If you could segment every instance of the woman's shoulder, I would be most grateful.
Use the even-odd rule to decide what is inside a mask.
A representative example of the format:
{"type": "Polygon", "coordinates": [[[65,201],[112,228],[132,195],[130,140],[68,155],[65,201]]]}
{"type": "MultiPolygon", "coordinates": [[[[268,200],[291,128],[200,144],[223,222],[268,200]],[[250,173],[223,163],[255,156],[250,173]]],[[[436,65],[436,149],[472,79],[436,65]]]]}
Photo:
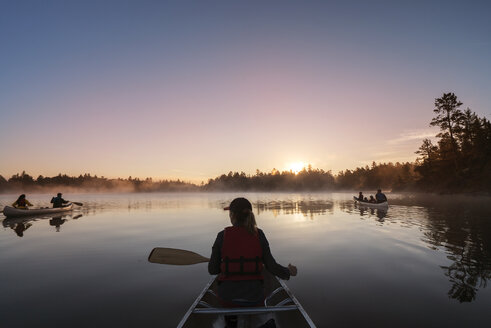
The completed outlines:
{"type": "Polygon", "coordinates": [[[266,241],[267,243],[267,239],[265,233],[263,232],[264,231],[258,228],[257,230],[258,232],[258,236],[260,240],[261,240],[261,239],[266,241]]]}

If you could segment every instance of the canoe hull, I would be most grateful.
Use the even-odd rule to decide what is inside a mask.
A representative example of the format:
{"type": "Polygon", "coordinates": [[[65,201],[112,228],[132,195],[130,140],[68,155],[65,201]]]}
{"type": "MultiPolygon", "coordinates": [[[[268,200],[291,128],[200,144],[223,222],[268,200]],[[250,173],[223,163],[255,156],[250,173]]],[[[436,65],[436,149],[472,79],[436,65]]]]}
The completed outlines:
{"type": "Polygon", "coordinates": [[[250,327],[256,328],[271,319],[275,320],[277,327],[293,327],[297,328],[310,327],[316,327],[298,301],[289,290],[285,283],[270,274],[265,270],[265,278],[264,283],[265,291],[265,295],[270,295],[276,291],[267,301],[268,306],[256,307],[252,307],[224,308],[219,302],[215,293],[217,285],[216,277],[211,279],[185,315],[177,327],[180,328],[188,328],[224,326],[224,315],[238,315],[239,327],[247,328],[250,327]]]}
{"type": "Polygon", "coordinates": [[[66,212],[71,211],[73,207],[73,203],[63,207],[57,208],[50,208],[28,209],[18,209],[13,207],[7,206],[4,207],[3,213],[6,217],[10,218],[17,217],[23,217],[32,216],[47,215],[66,212]]]}
{"type": "Polygon", "coordinates": [[[353,197],[354,201],[358,203],[360,205],[368,207],[379,208],[388,208],[388,203],[387,201],[380,203],[374,203],[359,201],[354,195],[353,197]]]}

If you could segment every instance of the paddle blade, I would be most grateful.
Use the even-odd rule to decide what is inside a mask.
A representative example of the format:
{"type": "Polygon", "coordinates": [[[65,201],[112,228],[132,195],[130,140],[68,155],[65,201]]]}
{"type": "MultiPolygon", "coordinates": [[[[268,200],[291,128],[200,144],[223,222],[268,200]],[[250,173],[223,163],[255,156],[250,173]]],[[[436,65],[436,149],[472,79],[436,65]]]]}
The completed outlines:
{"type": "Polygon", "coordinates": [[[83,206],[83,203],[77,202],[72,201],[72,203],[79,206],[83,206]]]}
{"type": "Polygon", "coordinates": [[[208,262],[209,258],[204,257],[194,252],[180,249],[168,248],[162,248],[158,247],[153,249],[150,254],[148,258],[148,262],[156,263],[172,265],[190,265],[199,263],[208,262]]]}

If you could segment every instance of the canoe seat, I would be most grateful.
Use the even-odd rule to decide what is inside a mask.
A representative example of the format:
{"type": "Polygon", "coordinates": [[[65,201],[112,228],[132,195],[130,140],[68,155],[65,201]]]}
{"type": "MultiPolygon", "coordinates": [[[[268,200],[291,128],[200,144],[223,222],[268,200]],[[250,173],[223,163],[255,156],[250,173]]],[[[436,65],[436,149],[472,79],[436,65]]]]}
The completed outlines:
{"type": "MultiPolygon", "coordinates": [[[[206,301],[200,300],[197,304],[192,313],[211,314],[225,314],[229,315],[248,314],[252,314],[267,313],[289,311],[296,310],[298,309],[293,300],[288,296],[283,299],[274,305],[269,305],[268,303],[274,296],[280,292],[286,290],[281,286],[277,288],[266,297],[264,301],[264,307],[260,307],[248,306],[229,308],[221,307],[217,307],[213,306],[206,301]]],[[[206,293],[211,295],[218,300],[218,296],[210,287],[206,292],[206,293]]]]}

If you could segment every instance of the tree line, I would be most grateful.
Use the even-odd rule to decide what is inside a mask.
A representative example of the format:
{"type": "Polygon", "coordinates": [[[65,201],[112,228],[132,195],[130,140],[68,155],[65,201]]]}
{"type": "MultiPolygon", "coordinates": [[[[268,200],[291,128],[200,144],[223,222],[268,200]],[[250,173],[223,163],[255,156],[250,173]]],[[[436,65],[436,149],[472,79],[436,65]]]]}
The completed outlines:
{"type": "Polygon", "coordinates": [[[20,174],[16,174],[7,179],[0,175],[0,192],[7,192],[28,191],[33,192],[56,191],[68,192],[73,191],[100,192],[109,192],[113,191],[126,192],[182,191],[193,191],[199,188],[197,185],[179,180],[161,180],[155,181],[151,178],[142,179],[129,177],[126,179],[119,178],[115,179],[110,179],[103,176],[99,177],[97,175],[85,174],[77,177],[59,174],[53,177],[45,177],[41,175],[35,179],[24,171],[20,174]]]}
{"type": "Polygon", "coordinates": [[[270,172],[262,172],[258,170],[252,175],[241,172],[231,172],[219,176],[199,185],[179,180],[153,180],[149,178],[141,180],[137,178],[113,179],[86,174],[75,177],[60,174],[53,177],[39,176],[35,179],[25,172],[18,174],[6,179],[0,175],[0,192],[28,191],[33,192],[54,191],[58,190],[66,192],[73,191],[102,192],[107,191],[145,192],[162,191],[229,191],[233,190],[242,191],[310,191],[361,190],[374,190],[378,188],[403,190],[409,186],[414,186],[414,165],[410,163],[382,163],[378,164],[374,162],[371,167],[361,167],[354,170],[341,171],[338,175],[333,175],[331,171],[325,171],[321,169],[314,169],[310,165],[297,173],[290,171],[279,171],[275,168],[270,172]]]}
{"type": "Polygon", "coordinates": [[[111,179],[86,174],[75,177],[60,174],[53,177],[39,176],[35,179],[25,172],[14,175],[7,179],[0,175],[0,192],[29,191],[45,191],[55,189],[67,191],[80,189],[88,192],[103,191],[122,191],[141,192],[164,191],[325,191],[352,190],[375,190],[379,188],[395,191],[462,192],[491,192],[491,123],[486,117],[480,117],[469,109],[461,110],[462,104],[454,93],[444,93],[442,97],[435,99],[433,111],[435,115],[429,125],[440,127],[440,132],[435,136],[436,143],[429,139],[424,139],[419,149],[415,152],[418,156],[415,162],[395,163],[373,163],[369,166],[359,167],[353,170],[344,170],[335,175],[330,170],[316,169],[309,165],[299,172],[272,170],[268,172],[257,171],[253,175],[242,172],[228,172],[199,185],[179,180],[161,180],[155,181],[150,178],[142,179],[129,177],[125,179],[111,179]]]}
{"type": "Polygon", "coordinates": [[[434,117],[429,125],[440,127],[440,132],[436,135],[437,139],[435,144],[429,139],[424,139],[422,144],[416,152],[419,156],[416,162],[416,171],[420,176],[417,181],[417,187],[426,191],[447,191],[451,192],[462,191],[491,191],[491,123],[487,118],[479,116],[468,108],[464,110],[459,109],[464,104],[459,101],[454,93],[444,93],[442,97],[435,99],[434,117]]]}

